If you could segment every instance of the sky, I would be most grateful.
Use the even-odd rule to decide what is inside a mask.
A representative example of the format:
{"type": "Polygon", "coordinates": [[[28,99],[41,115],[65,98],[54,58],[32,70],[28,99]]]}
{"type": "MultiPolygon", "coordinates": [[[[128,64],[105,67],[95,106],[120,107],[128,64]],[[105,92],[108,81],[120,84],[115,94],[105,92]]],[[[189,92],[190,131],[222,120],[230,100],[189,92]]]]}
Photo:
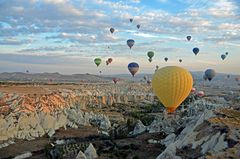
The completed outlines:
{"type": "Polygon", "coordinates": [[[43,72],[58,72],[64,74],[86,73],[97,74],[102,70],[102,74],[119,74],[128,73],[127,65],[132,62],[137,62],[140,66],[139,73],[153,73],[157,64],[161,67],[172,65],[180,66],[192,71],[204,71],[209,68],[215,69],[216,72],[227,73],[240,74],[239,54],[240,48],[240,0],[128,0],[124,1],[110,0],[0,0],[0,72],[26,72],[28,69],[30,73],[43,72]],[[127,39],[134,39],[135,43],[131,51],[126,43],[127,39]],[[154,50],[155,54],[151,63],[148,61],[147,52],[154,50]],[[103,63],[97,68],[93,61],[97,57],[101,58],[103,63]],[[196,57],[191,50],[196,46],[201,50],[196,57]],[[221,55],[226,52],[230,53],[225,60],[221,60],[221,55]],[[106,66],[106,60],[113,57],[113,61],[110,65],[106,66]],[[112,35],[109,30],[112,27],[116,30],[112,35]],[[192,36],[191,41],[187,41],[186,36],[192,36]],[[162,60],[166,57],[170,58],[168,62],[162,60]],[[132,24],[128,19],[133,18],[132,24]],[[139,24],[140,30],[135,26],[139,24]],[[179,63],[179,58],[184,61],[179,63]]]}

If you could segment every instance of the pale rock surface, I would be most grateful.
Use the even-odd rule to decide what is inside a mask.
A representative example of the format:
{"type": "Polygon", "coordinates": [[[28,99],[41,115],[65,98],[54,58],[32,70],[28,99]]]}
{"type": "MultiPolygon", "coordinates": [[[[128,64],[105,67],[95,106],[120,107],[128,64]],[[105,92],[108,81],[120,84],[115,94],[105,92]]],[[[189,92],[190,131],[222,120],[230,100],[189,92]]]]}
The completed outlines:
{"type": "Polygon", "coordinates": [[[172,143],[164,150],[165,151],[161,153],[156,159],[181,159],[181,157],[175,155],[176,153],[176,145],[175,147],[174,143],[172,143]]]}
{"type": "Polygon", "coordinates": [[[40,123],[43,128],[46,132],[50,129],[53,128],[55,128],[56,122],[56,118],[55,118],[49,114],[47,112],[45,115],[44,113],[41,117],[41,122],[40,123]]]}
{"type": "Polygon", "coordinates": [[[28,158],[32,156],[32,153],[31,152],[27,152],[25,153],[14,157],[13,159],[23,159],[28,158]]]}
{"type": "Polygon", "coordinates": [[[96,159],[98,156],[96,150],[92,144],[91,142],[88,147],[85,151],[84,153],[87,158],[88,159],[96,159]]]}
{"type": "Polygon", "coordinates": [[[81,151],[80,150],[76,158],[77,159],[87,159],[86,155],[81,151]]]}
{"type": "Polygon", "coordinates": [[[172,133],[170,134],[166,137],[166,138],[161,141],[161,143],[165,145],[166,146],[167,146],[172,143],[173,143],[176,137],[177,136],[173,133],[172,133]]]}
{"type": "Polygon", "coordinates": [[[133,135],[137,135],[142,133],[146,131],[146,126],[140,121],[142,120],[138,120],[135,126],[133,131],[133,135]]]}

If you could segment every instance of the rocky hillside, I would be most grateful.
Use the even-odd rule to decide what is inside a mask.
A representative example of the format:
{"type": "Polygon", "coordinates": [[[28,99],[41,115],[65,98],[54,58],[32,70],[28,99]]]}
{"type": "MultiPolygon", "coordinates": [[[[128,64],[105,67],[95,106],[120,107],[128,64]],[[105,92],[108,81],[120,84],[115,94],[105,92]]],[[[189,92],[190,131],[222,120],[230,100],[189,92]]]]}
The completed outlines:
{"type": "Polygon", "coordinates": [[[27,73],[16,72],[14,73],[1,73],[0,76],[0,81],[19,81],[38,82],[79,82],[83,81],[88,82],[104,82],[111,81],[112,79],[95,75],[87,74],[78,74],[68,75],[64,75],[57,73],[33,73],[35,74],[27,73]]]}
{"type": "MultiPolygon", "coordinates": [[[[152,159],[156,158],[160,159],[173,158],[181,159],[196,158],[239,158],[240,131],[239,106],[239,91],[235,91],[232,95],[222,95],[222,97],[209,95],[199,99],[195,94],[191,94],[187,100],[180,106],[174,114],[167,114],[165,110],[154,96],[149,85],[141,83],[121,84],[91,84],[75,86],[65,86],[49,87],[47,94],[39,94],[19,92],[9,91],[0,93],[0,158],[12,158],[19,155],[36,158],[45,158],[45,155],[66,158],[84,157],[90,159],[99,157],[104,159],[131,158],[147,158],[152,159]]],[[[33,87],[34,90],[43,89],[43,86],[31,86],[27,85],[26,88],[33,87]]]]}

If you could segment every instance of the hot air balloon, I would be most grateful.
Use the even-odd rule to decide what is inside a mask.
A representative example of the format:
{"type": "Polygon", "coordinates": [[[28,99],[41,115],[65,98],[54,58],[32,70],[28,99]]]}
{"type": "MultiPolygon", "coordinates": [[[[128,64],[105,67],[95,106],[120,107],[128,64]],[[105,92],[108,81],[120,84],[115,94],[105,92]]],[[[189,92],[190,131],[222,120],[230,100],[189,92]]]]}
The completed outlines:
{"type": "Polygon", "coordinates": [[[195,93],[196,92],[196,88],[194,86],[191,90],[191,93],[195,93]]]}
{"type": "Polygon", "coordinates": [[[133,20],[131,17],[129,20],[132,24],[133,20]]]}
{"type": "Polygon", "coordinates": [[[26,73],[29,73],[29,70],[26,70],[26,73]]]}
{"type": "Polygon", "coordinates": [[[101,58],[96,58],[95,57],[94,62],[97,66],[98,67],[101,63],[101,58]]]}
{"type": "Polygon", "coordinates": [[[102,72],[103,71],[99,71],[100,75],[102,72]]]}
{"type": "Polygon", "coordinates": [[[140,24],[139,25],[138,23],[137,28],[140,29],[140,24]]]}
{"type": "Polygon", "coordinates": [[[110,64],[111,64],[113,60],[112,58],[108,58],[109,65],[110,64]]]}
{"type": "Polygon", "coordinates": [[[226,55],[224,54],[223,55],[222,53],[221,58],[223,61],[226,57],[226,55]]]}
{"type": "Polygon", "coordinates": [[[131,50],[132,47],[135,43],[136,42],[132,39],[128,39],[130,40],[127,40],[127,44],[131,50]]]}
{"type": "Polygon", "coordinates": [[[154,56],[154,52],[152,51],[148,51],[147,54],[148,57],[151,58],[154,56]]]}
{"type": "Polygon", "coordinates": [[[113,34],[115,30],[114,28],[110,28],[110,32],[113,34]]]}
{"type": "Polygon", "coordinates": [[[159,67],[160,66],[156,65],[156,69],[159,69],[159,67]]]}
{"type": "Polygon", "coordinates": [[[132,75],[133,76],[136,74],[139,69],[139,65],[137,63],[133,62],[128,64],[128,69],[129,71],[132,75]]]}
{"type": "Polygon", "coordinates": [[[148,59],[150,63],[151,61],[152,63],[152,57],[154,56],[154,52],[153,51],[149,51],[148,53],[147,51],[147,56],[150,58],[148,59]]]}
{"type": "Polygon", "coordinates": [[[205,72],[205,75],[210,82],[216,74],[215,70],[211,69],[207,69],[205,72]]]}
{"type": "Polygon", "coordinates": [[[106,65],[109,65],[108,59],[106,62],[106,65]]]}
{"type": "Polygon", "coordinates": [[[179,59],[180,64],[182,61],[182,59],[179,59]]]}
{"type": "Polygon", "coordinates": [[[202,91],[198,91],[197,94],[198,97],[202,97],[206,94],[202,91]]]}
{"type": "Polygon", "coordinates": [[[191,40],[191,36],[188,36],[186,37],[189,42],[191,40]]]}
{"type": "Polygon", "coordinates": [[[240,81],[240,77],[236,77],[235,80],[236,82],[240,81]]]}
{"type": "Polygon", "coordinates": [[[199,48],[193,48],[193,52],[196,56],[199,52],[199,48]]]}
{"type": "Polygon", "coordinates": [[[147,84],[151,85],[152,80],[151,82],[151,80],[147,80],[147,84]]]}
{"type": "Polygon", "coordinates": [[[175,66],[167,66],[156,71],[152,79],[152,87],[154,92],[158,98],[163,104],[167,109],[168,112],[174,112],[177,107],[185,100],[191,91],[193,84],[193,80],[192,76],[188,71],[183,68],[175,66]]]}
{"type": "Polygon", "coordinates": [[[149,78],[146,76],[143,77],[145,81],[146,80],[149,78]]]}
{"type": "Polygon", "coordinates": [[[230,75],[227,75],[227,78],[230,78],[230,75]]]}
{"type": "Polygon", "coordinates": [[[113,78],[112,80],[115,84],[119,81],[118,80],[117,78],[113,78]]]}
{"type": "Polygon", "coordinates": [[[225,55],[228,55],[228,52],[226,52],[225,55]]]}
{"type": "Polygon", "coordinates": [[[205,81],[208,79],[206,75],[204,73],[203,78],[205,81]]]}
{"type": "Polygon", "coordinates": [[[166,57],[164,59],[166,63],[168,60],[168,58],[166,57]]]}

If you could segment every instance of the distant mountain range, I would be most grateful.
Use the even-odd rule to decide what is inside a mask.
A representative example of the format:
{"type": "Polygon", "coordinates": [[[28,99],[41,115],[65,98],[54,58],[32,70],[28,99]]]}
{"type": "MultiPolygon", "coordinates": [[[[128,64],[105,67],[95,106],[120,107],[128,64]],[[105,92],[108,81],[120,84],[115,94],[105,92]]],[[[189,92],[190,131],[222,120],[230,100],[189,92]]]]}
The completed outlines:
{"type": "Polygon", "coordinates": [[[63,75],[59,73],[33,73],[35,74],[29,73],[24,73],[20,72],[8,73],[4,72],[6,73],[0,73],[0,81],[13,81],[32,82],[75,82],[88,81],[95,82],[99,81],[103,82],[106,81],[106,82],[111,80],[110,78],[98,76],[99,75],[85,74],[79,74],[67,75],[63,75]]]}
{"type": "MultiPolygon", "coordinates": [[[[103,82],[107,82],[111,81],[113,77],[119,78],[124,80],[137,81],[143,80],[143,77],[146,76],[150,79],[152,78],[152,74],[138,74],[134,77],[133,77],[129,74],[124,74],[108,75],[98,76],[100,75],[86,74],[79,74],[65,75],[55,72],[57,73],[25,73],[19,72],[9,73],[3,72],[5,73],[0,73],[0,81],[14,81],[33,82],[78,82],[83,81],[96,82],[98,81],[103,82]]],[[[197,81],[202,81],[203,73],[204,72],[192,72],[193,78],[197,81]]],[[[227,74],[218,73],[214,79],[216,81],[222,81],[226,78],[227,74]]],[[[236,75],[231,75],[231,79],[235,79],[236,75]]]]}

